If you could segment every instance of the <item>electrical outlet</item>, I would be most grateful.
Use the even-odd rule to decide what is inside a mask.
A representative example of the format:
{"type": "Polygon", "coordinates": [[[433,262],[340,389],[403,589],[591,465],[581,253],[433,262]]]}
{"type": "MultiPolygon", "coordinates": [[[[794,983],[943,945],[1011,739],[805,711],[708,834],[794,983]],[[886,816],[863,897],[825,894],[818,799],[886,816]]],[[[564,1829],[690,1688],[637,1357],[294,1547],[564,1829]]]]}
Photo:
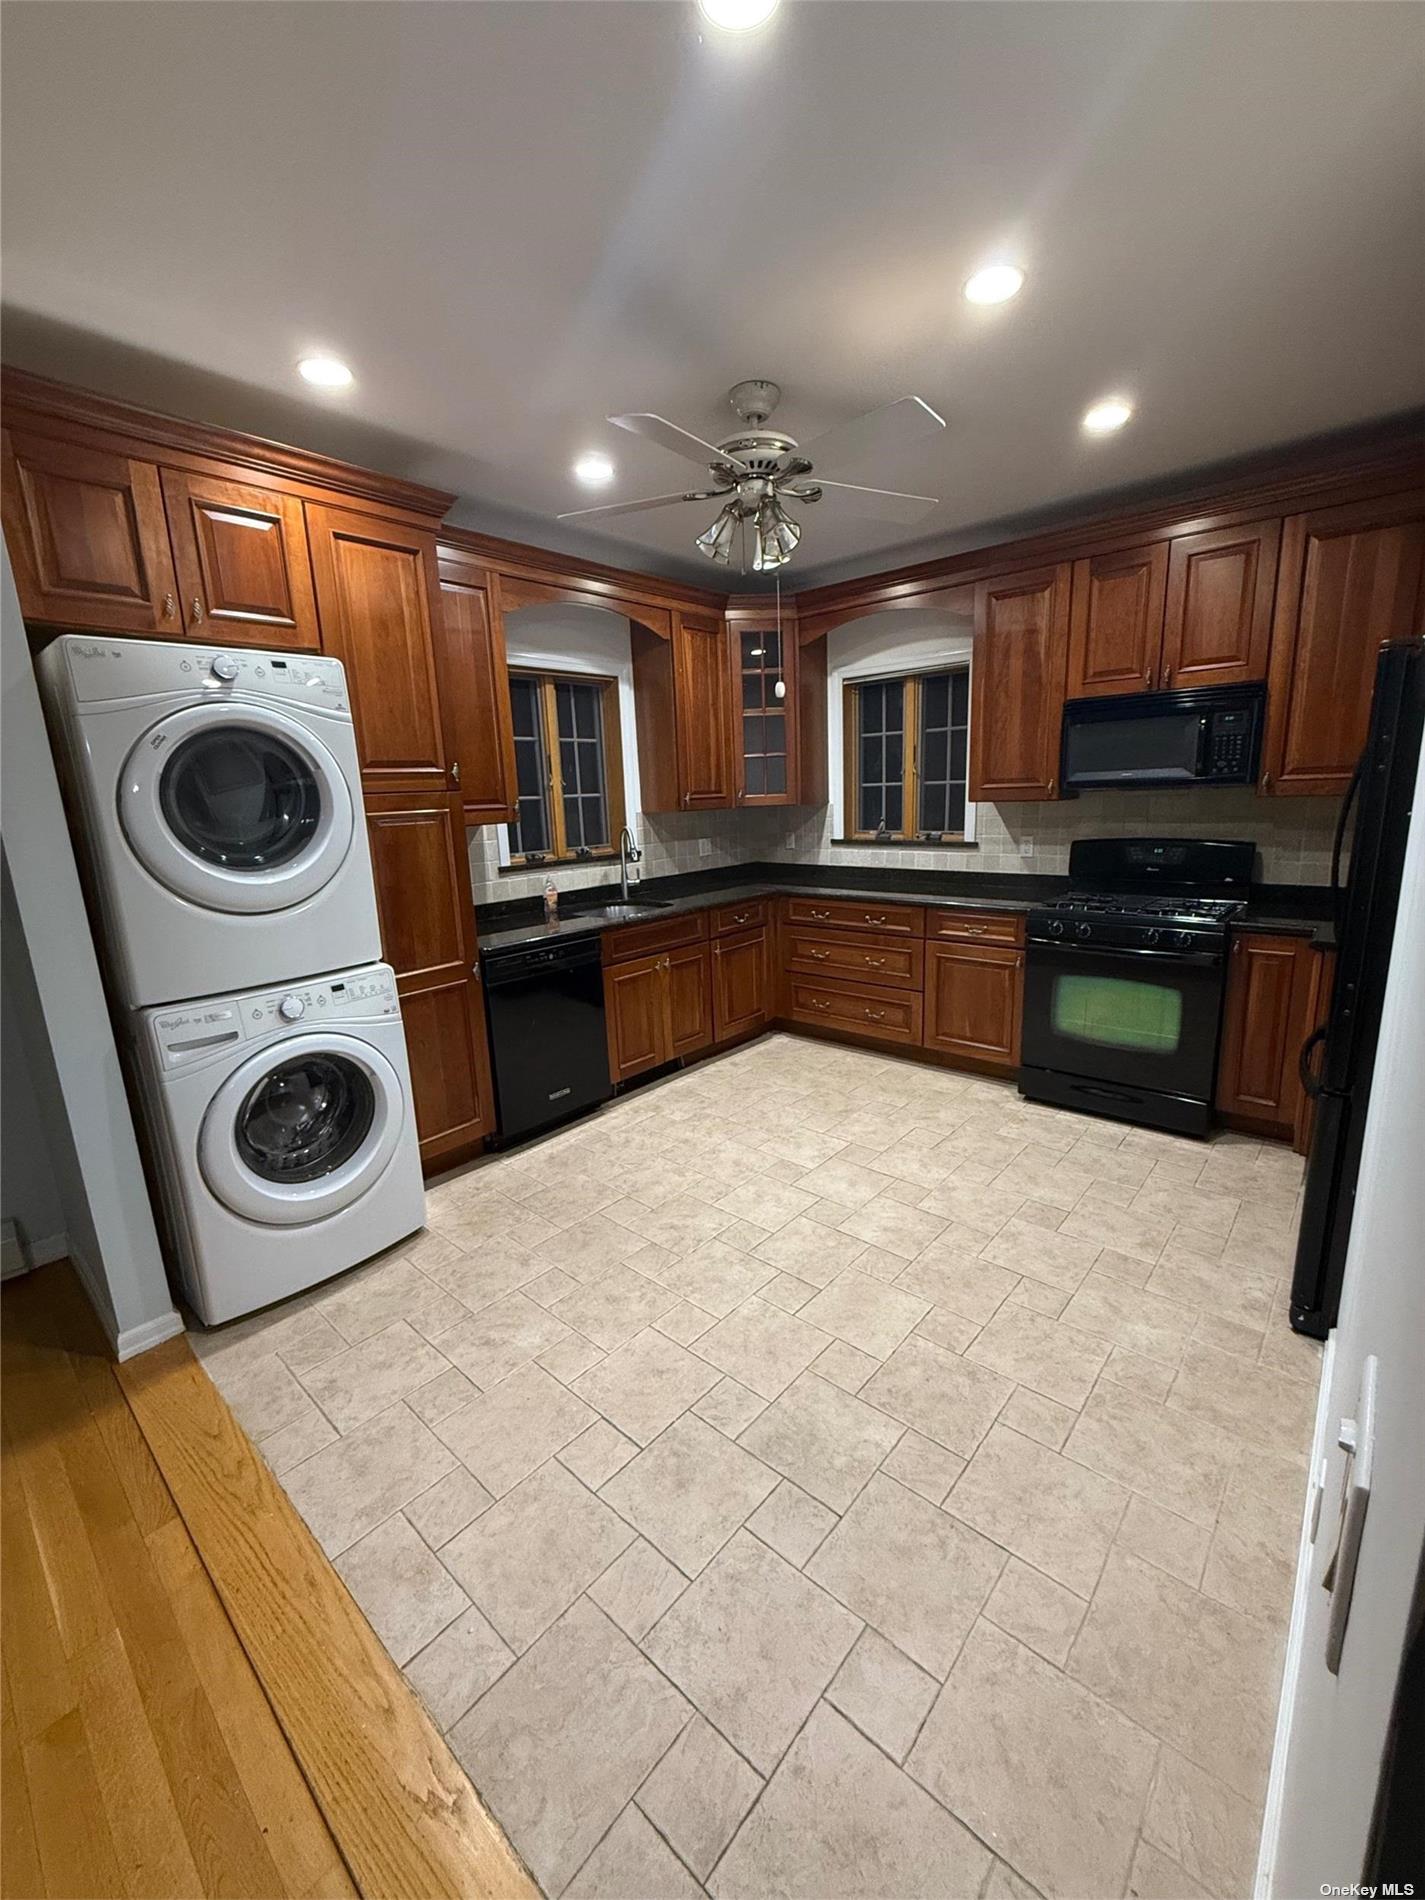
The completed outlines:
{"type": "Polygon", "coordinates": [[[1022,859],[1028,859],[1032,857],[1034,852],[1034,840],[1032,836],[1022,836],[1019,842],[1019,854],[1022,859]]]}
{"type": "Polygon", "coordinates": [[[703,837],[698,840],[698,849],[700,858],[705,858],[710,856],[712,852],[712,843],[710,839],[703,837]]]}

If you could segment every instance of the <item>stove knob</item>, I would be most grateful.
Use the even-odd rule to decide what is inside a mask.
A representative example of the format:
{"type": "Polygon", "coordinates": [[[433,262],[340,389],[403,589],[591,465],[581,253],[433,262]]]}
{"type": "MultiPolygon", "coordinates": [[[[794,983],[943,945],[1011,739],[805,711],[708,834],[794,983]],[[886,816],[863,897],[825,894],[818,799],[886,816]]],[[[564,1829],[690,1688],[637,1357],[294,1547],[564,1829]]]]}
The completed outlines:
{"type": "Polygon", "coordinates": [[[1150,945],[1156,944],[1160,941],[1161,935],[1161,931],[1157,928],[1150,928],[1146,934],[1146,942],[1150,945]]]}
{"type": "Polygon", "coordinates": [[[1086,940],[1090,938],[1092,934],[1091,926],[1086,923],[1080,923],[1075,928],[1075,936],[1081,940],[1086,940]]]}
{"type": "Polygon", "coordinates": [[[224,653],[219,653],[214,658],[211,665],[211,670],[214,677],[223,682],[230,682],[236,678],[238,673],[238,664],[234,658],[224,653]]]}
{"type": "Polygon", "coordinates": [[[289,993],[282,998],[278,1006],[278,1012],[284,1021],[295,1022],[305,1014],[305,1004],[303,999],[295,993],[289,993]]]}
{"type": "Polygon", "coordinates": [[[1191,946],[1194,940],[1193,933],[1185,929],[1180,929],[1175,934],[1175,939],[1178,946],[1185,948],[1191,946]]]}
{"type": "Polygon", "coordinates": [[[1048,926],[1048,933],[1051,937],[1058,938],[1063,937],[1065,928],[1064,923],[1060,920],[1054,920],[1048,926]]]}

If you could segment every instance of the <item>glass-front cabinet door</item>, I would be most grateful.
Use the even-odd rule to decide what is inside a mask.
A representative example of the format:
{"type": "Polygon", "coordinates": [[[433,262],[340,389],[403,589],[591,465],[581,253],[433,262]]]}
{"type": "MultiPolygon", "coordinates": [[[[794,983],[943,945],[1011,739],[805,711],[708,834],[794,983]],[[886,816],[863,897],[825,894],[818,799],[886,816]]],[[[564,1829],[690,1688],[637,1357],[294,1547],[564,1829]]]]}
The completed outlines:
{"type": "Polygon", "coordinates": [[[797,654],[795,628],[784,611],[781,630],[743,613],[728,613],[730,657],[734,675],[735,753],[739,805],[786,805],[797,801],[796,695],[795,672],[797,654]]]}

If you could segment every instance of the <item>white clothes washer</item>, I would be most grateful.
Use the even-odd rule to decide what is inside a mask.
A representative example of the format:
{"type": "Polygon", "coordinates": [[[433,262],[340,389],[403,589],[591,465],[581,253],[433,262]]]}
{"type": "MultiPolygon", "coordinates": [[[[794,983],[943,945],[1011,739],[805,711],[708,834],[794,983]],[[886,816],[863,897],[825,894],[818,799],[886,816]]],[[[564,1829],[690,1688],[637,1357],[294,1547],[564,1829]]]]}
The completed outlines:
{"type": "Polygon", "coordinates": [[[415,1232],[424,1224],[424,1196],[407,1058],[393,970],[376,963],[300,983],[142,1011],[133,1018],[141,1093],[172,1245],[190,1306],[209,1325],[229,1320],[301,1291],[359,1263],[415,1232]]]}
{"type": "Polygon", "coordinates": [[[131,1008],[212,995],[248,984],[279,982],[379,958],[381,945],[362,804],[354,727],[341,663],[318,656],[66,634],[44,649],[39,664],[92,867],[116,993],[131,1008]]]}

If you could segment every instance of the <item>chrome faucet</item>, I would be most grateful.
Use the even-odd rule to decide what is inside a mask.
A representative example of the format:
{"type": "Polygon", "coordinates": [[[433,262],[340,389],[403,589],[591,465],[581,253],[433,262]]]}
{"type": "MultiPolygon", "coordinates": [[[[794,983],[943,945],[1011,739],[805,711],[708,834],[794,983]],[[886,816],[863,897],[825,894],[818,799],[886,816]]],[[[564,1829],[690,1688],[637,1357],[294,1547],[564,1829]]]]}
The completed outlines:
{"type": "Polygon", "coordinates": [[[626,905],[629,900],[629,885],[628,870],[630,863],[641,863],[642,853],[637,849],[633,836],[628,826],[624,825],[620,834],[619,847],[621,895],[621,902],[626,905]]]}

